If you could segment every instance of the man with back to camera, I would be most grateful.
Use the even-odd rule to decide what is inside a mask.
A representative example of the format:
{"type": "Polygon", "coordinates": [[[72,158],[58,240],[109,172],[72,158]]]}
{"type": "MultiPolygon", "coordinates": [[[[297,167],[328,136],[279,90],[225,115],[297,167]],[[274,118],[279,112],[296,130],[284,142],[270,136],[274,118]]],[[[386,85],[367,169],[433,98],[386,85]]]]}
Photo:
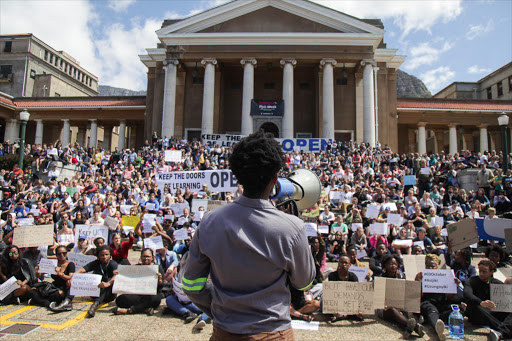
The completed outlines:
{"type": "Polygon", "coordinates": [[[210,341],[235,339],[254,340],[263,336],[273,340],[294,340],[289,311],[290,303],[290,284],[300,290],[306,290],[312,283],[315,277],[315,268],[302,221],[296,217],[277,210],[268,199],[278,177],[278,173],[284,163],[284,155],[280,145],[271,135],[260,132],[248,136],[235,145],[230,159],[231,169],[240,184],[244,186],[243,194],[232,203],[216,209],[205,215],[193,238],[183,278],[183,288],[193,303],[213,319],[214,328],[210,341]],[[210,274],[211,283],[206,280],[210,274]]]}

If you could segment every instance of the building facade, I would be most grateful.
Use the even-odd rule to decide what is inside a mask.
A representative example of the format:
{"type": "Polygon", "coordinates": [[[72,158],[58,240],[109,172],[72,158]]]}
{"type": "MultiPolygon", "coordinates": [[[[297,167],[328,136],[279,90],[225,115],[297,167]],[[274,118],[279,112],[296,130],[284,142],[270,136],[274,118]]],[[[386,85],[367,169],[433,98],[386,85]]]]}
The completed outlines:
{"type": "Polygon", "coordinates": [[[145,127],[145,139],[154,132],[169,137],[200,138],[201,134],[226,133],[246,135],[262,128],[282,138],[317,137],[363,141],[375,146],[376,140],[384,141],[394,149],[398,147],[396,96],[396,71],[406,57],[396,55],[396,50],[386,48],[382,21],[359,19],[305,0],[241,0],[228,3],[185,19],[165,21],[157,34],[160,42],[156,48],[147,48],[147,54],[139,57],[148,68],[148,82],[145,127]],[[263,102],[283,103],[283,110],[280,114],[258,115],[250,107],[263,102]]]}
{"type": "Polygon", "coordinates": [[[57,51],[36,37],[32,34],[19,34],[15,35],[0,35],[0,91],[14,97],[41,97],[97,96],[98,77],[81,67],[74,58],[63,51],[57,51]]]}

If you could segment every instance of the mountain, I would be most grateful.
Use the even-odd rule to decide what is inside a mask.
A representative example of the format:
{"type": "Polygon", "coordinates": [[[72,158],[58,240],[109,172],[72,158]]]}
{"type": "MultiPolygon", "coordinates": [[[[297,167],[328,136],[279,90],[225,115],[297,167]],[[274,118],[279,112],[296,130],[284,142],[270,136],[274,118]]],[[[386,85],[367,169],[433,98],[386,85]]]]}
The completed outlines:
{"type": "MultiPolygon", "coordinates": [[[[397,72],[397,97],[402,98],[406,97],[413,98],[429,98],[433,96],[420,79],[403,71],[399,70],[397,72]]],[[[146,95],[146,91],[136,91],[103,85],[99,85],[98,88],[99,92],[99,96],[142,96],[146,95]]]]}
{"type": "Polygon", "coordinates": [[[397,97],[400,98],[408,97],[409,98],[428,98],[432,97],[432,95],[425,85],[420,79],[401,70],[397,70],[397,97]]]}
{"type": "Polygon", "coordinates": [[[105,85],[99,85],[98,87],[99,95],[97,96],[144,96],[146,95],[146,91],[136,91],[120,88],[113,87],[105,85]]]}

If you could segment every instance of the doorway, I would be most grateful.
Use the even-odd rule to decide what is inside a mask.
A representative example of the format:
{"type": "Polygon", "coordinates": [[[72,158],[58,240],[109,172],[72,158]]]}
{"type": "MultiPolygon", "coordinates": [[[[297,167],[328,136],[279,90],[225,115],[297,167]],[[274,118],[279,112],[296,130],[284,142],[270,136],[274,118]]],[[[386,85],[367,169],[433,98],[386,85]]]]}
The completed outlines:
{"type": "Polygon", "coordinates": [[[261,125],[260,130],[261,128],[264,132],[272,134],[274,138],[279,138],[279,129],[276,124],[270,122],[266,122],[261,125]]]}

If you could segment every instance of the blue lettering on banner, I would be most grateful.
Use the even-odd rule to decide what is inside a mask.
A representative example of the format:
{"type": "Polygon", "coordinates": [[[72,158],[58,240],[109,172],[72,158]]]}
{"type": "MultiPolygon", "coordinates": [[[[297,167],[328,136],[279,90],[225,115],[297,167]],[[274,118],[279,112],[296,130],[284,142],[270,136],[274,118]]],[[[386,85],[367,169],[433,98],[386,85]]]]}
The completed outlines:
{"type": "Polygon", "coordinates": [[[329,139],[316,138],[304,139],[296,138],[298,139],[277,139],[282,145],[282,149],[286,152],[290,152],[298,149],[302,151],[311,152],[315,152],[324,151],[329,144],[331,144],[331,140],[329,139]]]}

